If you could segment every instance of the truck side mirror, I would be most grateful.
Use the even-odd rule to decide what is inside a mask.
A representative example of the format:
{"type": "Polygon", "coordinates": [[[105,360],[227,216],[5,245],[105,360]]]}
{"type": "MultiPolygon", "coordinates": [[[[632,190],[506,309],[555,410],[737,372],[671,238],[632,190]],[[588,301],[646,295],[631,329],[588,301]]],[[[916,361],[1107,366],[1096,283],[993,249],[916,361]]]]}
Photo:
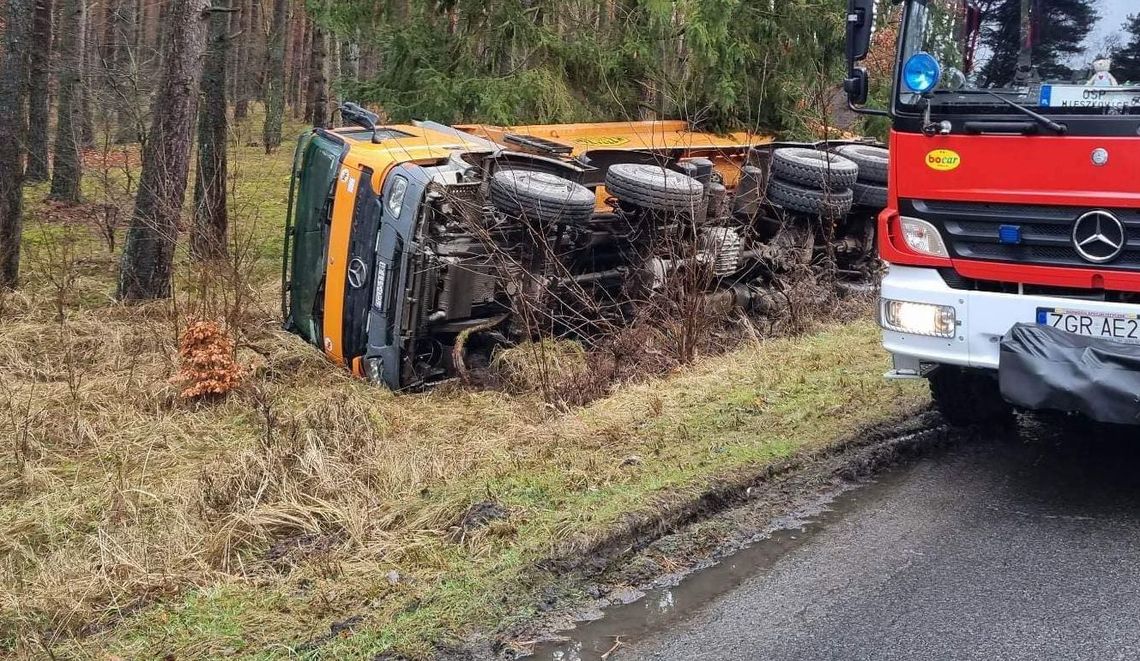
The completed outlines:
{"type": "Polygon", "coordinates": [[[844,91],[846,92],[849,102],[853,106],[861,106],[867,103],[869,92],[869,80],[867,70],[861,67],[854,67],[850,72],[848,77],[844,82],[844,91]]]}
{"type": "Polygon", "coordinates": [[[846,52],[849,68],[854,68],[855,64],[865,59],[869,51],[874,23],[874,8],[875,0],[848,0],[848,9],[846,23],[846,52]]]}
{"type": "Polygon", "coordinates": [[[379,121],[378,115],[369,111],[355,103],[346,101],[339,106],[339,110],[344,121],[361,127],[367,130],[374,131],[379,121]]]}
{"type": "Polygon", "coordinates": [[[857,64],[867,58],[870,48],[874,25],[874,13],[876,0],[848,0],[848,9],[846,17],[846,56],[848,67],[848,75],[844,82],[844,89],[847,95],[849,107],[857,112],[876,115],[886,115],[884,111],[863,109],[869,95],[869,79],[867,70],[857,64]]]}

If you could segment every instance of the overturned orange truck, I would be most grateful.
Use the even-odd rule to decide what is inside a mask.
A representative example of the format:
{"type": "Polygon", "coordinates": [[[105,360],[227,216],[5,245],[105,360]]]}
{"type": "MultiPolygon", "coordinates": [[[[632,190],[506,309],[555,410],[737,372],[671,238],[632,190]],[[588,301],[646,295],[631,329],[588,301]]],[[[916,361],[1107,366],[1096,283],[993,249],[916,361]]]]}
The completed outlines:
{"type": "Polygon", "coordinates": [[[598,327],[625,323],[682,273],[720,307],[762,312],[772,280],[783,270],[824,261],[844,275],[859,277],[874,269],[874,219],[886,202],[887,153],[875,145],[852,141],[811,144],[778,143],[766,136],[741,133],[717,135],[695,131],[686,123],[666,121],[509,127],[443,125],[431,122],[381,126],[374,115],[354,104],[343,104],[344,129],[314,129],[301,136],[295,155],[284,248],[282,300],[285,327],[358,375],[393,389],[421,388],[454,377],[458,366],[486,364],[495,350],[541,333],[582,338],[598,327]]]}

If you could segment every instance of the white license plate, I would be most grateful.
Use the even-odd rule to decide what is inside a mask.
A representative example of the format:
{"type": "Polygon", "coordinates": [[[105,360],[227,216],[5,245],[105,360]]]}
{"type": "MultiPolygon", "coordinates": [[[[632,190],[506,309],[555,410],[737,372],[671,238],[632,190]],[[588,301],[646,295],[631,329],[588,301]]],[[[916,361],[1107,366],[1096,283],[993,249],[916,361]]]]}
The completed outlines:
{"type": "Polygon", "coordinates": [[[1116,314],[1049,308],[1037,308],[1037,324],[1047,325],[1067,332],[1084,336],[1107,339],[1140,344],[1140,316],[1129,314],[1116,314]]]}
{"type": "Polygon", "coordinates": [[[374,296],[374,309],[379,312],[385,312],[384,308],[386,292],[386,283],[388,266],[379,261],[377,263],[376,280],[374,296]]]}
{"type": "Polygon", "coordinates": [[[1053,108],[1129,108],[1140,106],[1140,90],[1129,87],[1091,87],[1083,85],[1044,85],[1041,89],[1039,106],[1053,108]]]}

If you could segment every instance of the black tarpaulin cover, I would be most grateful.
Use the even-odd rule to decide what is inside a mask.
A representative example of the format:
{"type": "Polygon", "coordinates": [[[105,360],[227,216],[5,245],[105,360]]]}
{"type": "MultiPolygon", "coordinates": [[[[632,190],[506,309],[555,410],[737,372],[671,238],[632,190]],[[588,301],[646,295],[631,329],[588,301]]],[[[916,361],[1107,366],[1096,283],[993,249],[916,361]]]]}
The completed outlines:
{"type": "Polygon", "coordinates": [[[1047,326],[1018,324],[1002,339],[999,376],[1002,394],[1012,404],[1032,410],[1053,410],[1081,413],[1099,422],[1118,424],[1140,424],[1140,346],[1072,334],[1047,326]]]}

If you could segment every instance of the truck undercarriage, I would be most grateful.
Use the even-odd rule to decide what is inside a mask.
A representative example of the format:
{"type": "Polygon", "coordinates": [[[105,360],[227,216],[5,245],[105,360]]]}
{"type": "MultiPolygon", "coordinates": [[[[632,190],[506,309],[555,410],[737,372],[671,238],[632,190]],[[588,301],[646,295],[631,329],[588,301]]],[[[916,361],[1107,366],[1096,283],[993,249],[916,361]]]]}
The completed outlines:
{"type": "MultiPolygon", "coordinates": [[[[342,331],[343,362],[365,377],[395,389],[419,388],[446,380],[488,363],[496,349],[539,337],[570,338],[586,342],[653,314],[682,314],[672,307],[682,301],[709,314],[773,312],[773,280],[814,267],[849,279],[868,281],[876,270],[874,222],[885,201],[887,164],[885,150],[861,143],[780,144],[768,142],[693,149],[586,149],[572,155],[567,143],[538,135],[427,125],[439,133],[476,137],[444,158],[397,163],[385,175],[374,199],[361,202],[350,223],[362,236],[347,243],[342,331]]],[[[294,283],[305,279],[297,259],[304,221],[287,229],[285,313],[288,327],[304,335],[299,319],[329,314],[328,288],[313,301],[326,303],[317,315],[297,309],[308,304],[294,283]]],[[[358,135],[336,135],[350,154],[358,135]]],[[[303,184],[307,159],[301,155],[297,171],[303,184]]],[[[327,351],[330,323],[322,320],[327,351]]],[[[336,245],[323,249],[335,261],[336,245]]]]}

